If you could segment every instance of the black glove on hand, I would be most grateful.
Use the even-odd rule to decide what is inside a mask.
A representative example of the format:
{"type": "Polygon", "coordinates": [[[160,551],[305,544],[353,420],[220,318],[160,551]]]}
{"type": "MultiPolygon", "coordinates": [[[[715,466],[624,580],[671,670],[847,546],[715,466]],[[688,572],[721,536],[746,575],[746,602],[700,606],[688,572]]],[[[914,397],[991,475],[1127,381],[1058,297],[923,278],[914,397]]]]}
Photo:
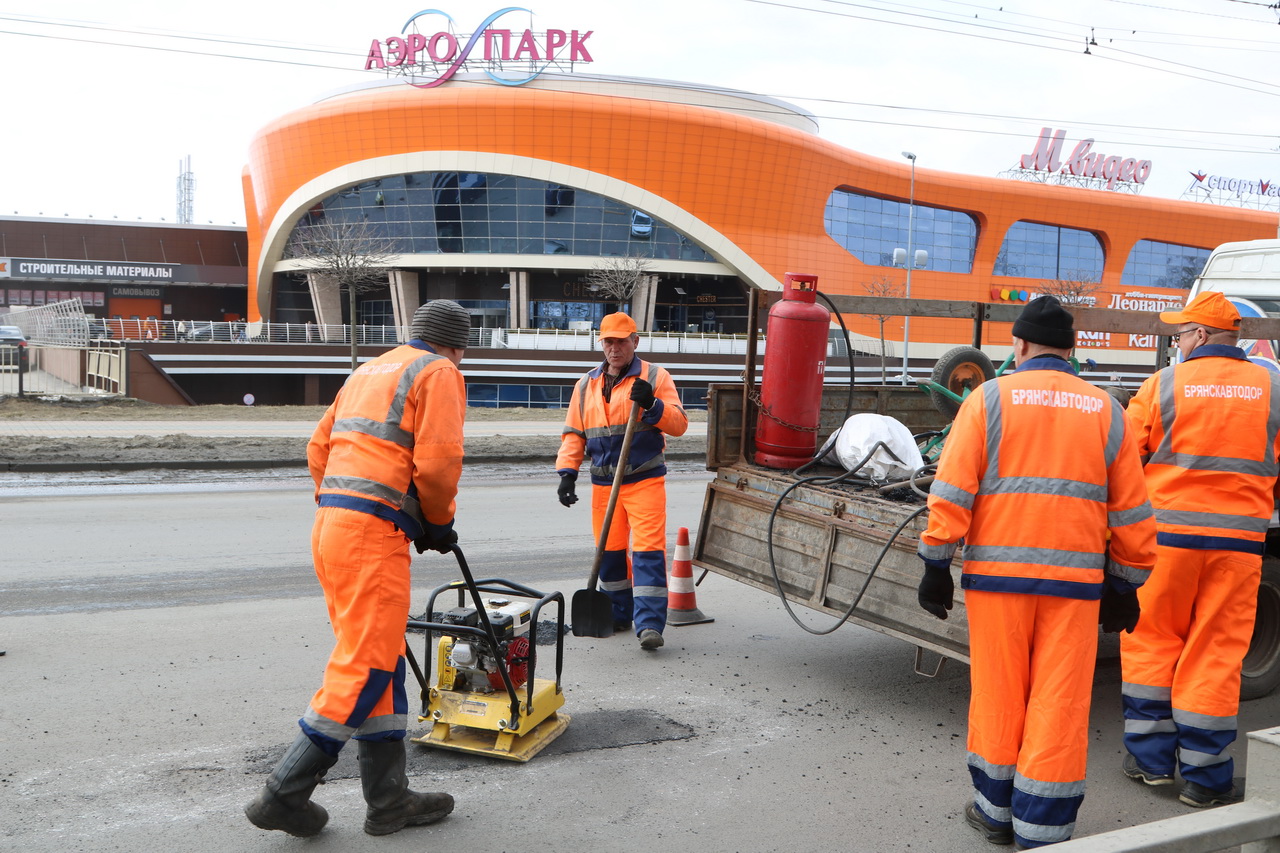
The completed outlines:
{"type": "Polygon", "coordinates": [[[921,607],[935,617],[944,620],[948,618],[947,611],[952,610],[954,598],[954,583],[950,570],[950,561],[926,560],[924,575],[918,587],[918,600],[921,607]]]}
{"type": "Polygon", "coordinates": [[[436,525],[427,523],[423,535],[413,541],[419,555],[427,550],[434,550],[440,553],[448,553],[453,545],[457,543],[458,537],[452,521],[446,525],[436,525]]]}
{"type": "Polygon", "coordinates": [[[1118,592],[1108,585],[1104,587],[1100,605],[1100,624],[1104,633],[1118,633],[1122,631],[1132,633],[1140,618],[1140,607],[1136,591],[1118,592]]]}
{"type": "Polygon", "coordinates": [[[576,472],[570,472],[560,474],[560,483],[557,491],[558,495],[559,501],[563,506],[568,507],[577,502],[578,498],[575,491],[577,474],[576,472]]]}
{"type": "Polygon", "coordinates": [[[633,383],[630,392],[629,399],[638,404],[641,409],[646,410],[652,407],[655,402],[654,390],[652,385],[647,380],[636,378],[633,383]]]}

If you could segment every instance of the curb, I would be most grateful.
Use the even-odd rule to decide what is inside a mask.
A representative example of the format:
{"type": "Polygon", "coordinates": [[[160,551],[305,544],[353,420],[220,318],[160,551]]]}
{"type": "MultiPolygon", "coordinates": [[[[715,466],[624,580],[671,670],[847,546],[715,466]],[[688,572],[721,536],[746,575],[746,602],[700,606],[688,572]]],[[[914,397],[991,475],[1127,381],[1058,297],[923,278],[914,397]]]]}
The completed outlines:
{"type": "MultiPolygon", "coordinates": [[[[135,461],[87,460],[64,462],[26,462],[20,461],[0,462],[0,472],[17,473],[61,473],[83,471],[193,470],[251,470],[307,468],[306,458],[295,459],[247,460],[222,459],[206,460],[139,460],[135,461]]],[[[464,458],[464,471],[467,464],[534,463],[553,464],[557,456],[544,454],[526,455],[478,454],[464,458]]],[[[665,453],[666,459],[674,461],[693,461],[705,459],[705,452],[677,452],[665,453]]]]}

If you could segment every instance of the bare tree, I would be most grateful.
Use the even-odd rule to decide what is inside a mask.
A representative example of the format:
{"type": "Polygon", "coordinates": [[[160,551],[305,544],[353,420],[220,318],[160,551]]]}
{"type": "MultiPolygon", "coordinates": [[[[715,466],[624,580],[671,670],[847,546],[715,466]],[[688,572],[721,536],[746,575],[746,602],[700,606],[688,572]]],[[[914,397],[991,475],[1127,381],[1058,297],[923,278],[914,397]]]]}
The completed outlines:
{"type": "Polygon", "coordinates": [[[585,277],[587,289],[597,294],[608,298],[616,303],[618,310],[622,310],[637,288],[649,273],[652,263],[648,258],[628,255],[623,257],[609,258],[597,263],[585,277]]]}
{"type": "MultiPolygon", "coordinates": [[[[903,297],[905,288],[888,276],[882,275],[864,284],[863,289],[869,296],[886,297],[903,297]]],[[[885,349],[885,337],[884,330],[885,322],[894,315],[872,315],[879,322],[880,356],[882,376],[882,384],[887,384],[887,359],[885,349]]]]}
{"type": "Polygon", "coordinates": [[[305,268],[330,281],[336,287],[347,292],[351,334],[350,339],[352,372],[358,367],[357,312],[357,294],[380,289],[387,279],[387,268],[397,254],[395,241],[380,234],[376,228],[364,220],[333,220],[327,219],[297,228],[290,246],[290,256],[300,261],[305,268]]]}
{"type": "Polygon", "coordinates": [[[1043,281],[1037,290],[1043,295],[1052,295],[1065,305],[1092,306],[1096,301],[1095,295],[1102,287],[1101,282],[1089,281],[1081,277],[1043,281]]]}

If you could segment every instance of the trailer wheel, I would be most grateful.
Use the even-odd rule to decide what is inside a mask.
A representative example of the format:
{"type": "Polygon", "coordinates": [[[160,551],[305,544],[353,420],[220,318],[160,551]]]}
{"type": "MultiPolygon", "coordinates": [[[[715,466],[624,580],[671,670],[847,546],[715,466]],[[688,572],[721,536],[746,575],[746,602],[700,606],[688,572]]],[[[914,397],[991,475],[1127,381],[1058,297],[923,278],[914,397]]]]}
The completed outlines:
{"type": "MultiPolygon", "coordinates": [[[[995,368],[989,357],[979,349],[967,346],[960,346],[946,352],[935,365],[930,378],[934,384],[947,388],[952,394],[963,396],[967,390],[972,391],[984,382],[995,377],[995,368]]],[[[950,419],[958,413],[960,403],[945,394],[931,389],[929,394],[936,408],[950,419]]]]}
{"type": "Polygon", "coordinates": [[[1114,399],[1120,404],[1123,409],[1126,409],[1131,399],[1132,395],[1130,391],[1120,386],[1108,385],[1110,386],[1099,386],[1114,399]]]}
{"type": "Polygon", "coordinates": [[[1265,557],[1262,564],[1261,581],[1258,596],[1256,620],[1250,646],[1242,663],[1241,700],[1261,699],[1273,692],[1280,684],[1280,559],[1265,557]]]}

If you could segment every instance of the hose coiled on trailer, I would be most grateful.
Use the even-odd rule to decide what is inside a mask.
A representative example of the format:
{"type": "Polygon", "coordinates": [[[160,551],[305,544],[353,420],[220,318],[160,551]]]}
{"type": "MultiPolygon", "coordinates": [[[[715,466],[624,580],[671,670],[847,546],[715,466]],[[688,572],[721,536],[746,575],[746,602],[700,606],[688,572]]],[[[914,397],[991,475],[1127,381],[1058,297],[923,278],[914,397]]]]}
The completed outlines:
{"type": "MultiPolygon", "coordinates": [[[[777,569],[774,553],[774,523],[783,502],[790,493],[800,486],[810,484],[824,486],[838,485],[853,477],[881,447],[897,461],[902,462],[884,442],[877,442],[855,466],[843,474],[833,477],[815,476],[801,479],[790,485],[779,496],[770,512],[766,535],[769,564],[775,588],[784,608],[793,622],[812,635],[825,635],[833,632],[848,620],[856,608],[887,553],[906,526],[926,510],[927,506],[920,507],[901,522],[887,541],[869,570],[863,584],[843,615],[826,629],[815,629],[802,622],[787,600],[777,569]]],[[[797,475],[817,463],[817,457],[794,471],[797,475]]],[[[927,465],[912,474],[912,488],[919,493],[925,494],[914,485],[914,481],[927,465]]]]}

